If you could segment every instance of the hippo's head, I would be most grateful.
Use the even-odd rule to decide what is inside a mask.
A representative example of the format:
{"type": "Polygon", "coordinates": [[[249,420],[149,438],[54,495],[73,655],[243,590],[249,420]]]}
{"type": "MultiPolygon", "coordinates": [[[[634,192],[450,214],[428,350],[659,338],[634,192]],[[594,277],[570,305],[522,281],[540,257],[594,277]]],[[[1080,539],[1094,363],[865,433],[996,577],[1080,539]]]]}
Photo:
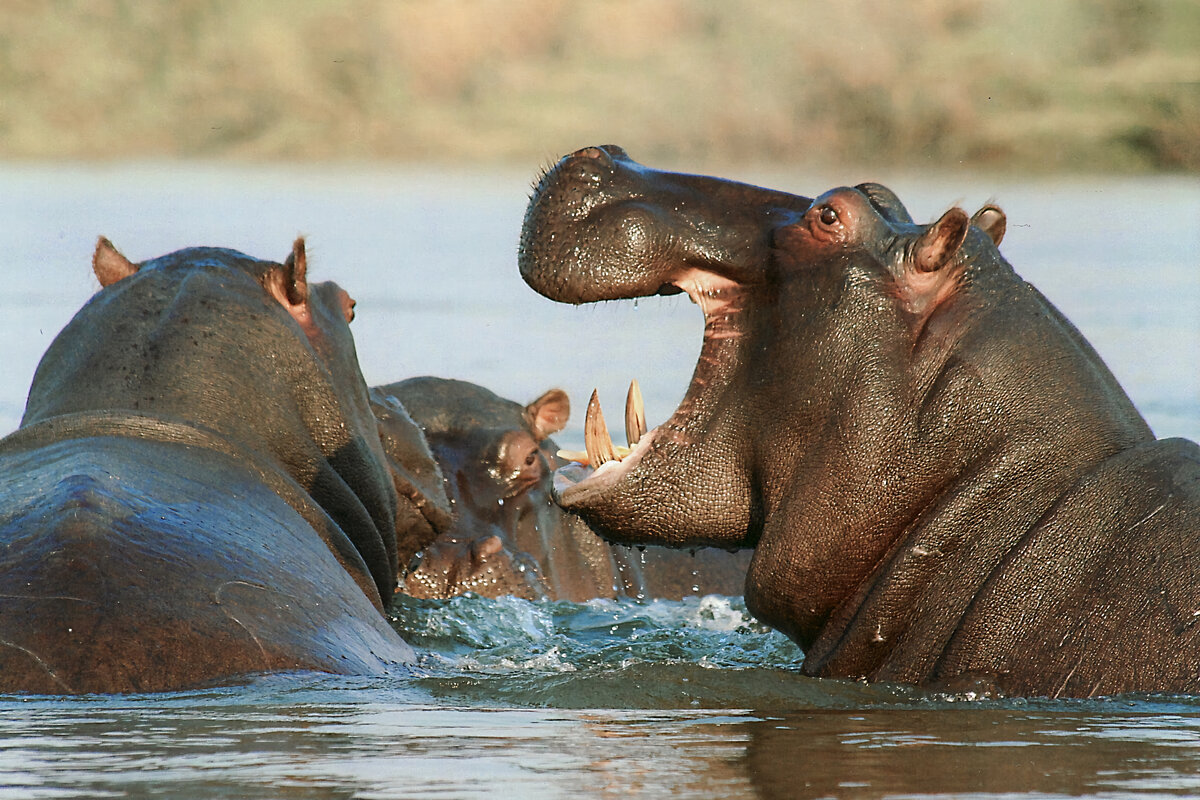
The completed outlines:
{"type": "MultiPolygon", "coordinates": [[[[177,421],[220,432],[229,447],[289,475],[315,502],[337,540],[332,546],[350,562],[361,559],[375,587],[364,587],[380,603],[392,596],[398,561],[395,527],[410,501],[398,499],[360,370],[350,326],[356,304],[335,282],[308,283],[305,242],[298,238],[283,262],[261,260],[227,248],[193,247],[140,263],[131,262],[102,237],[92,263],[102,288],[59,335],[40,363],[28,401],[22,425],[60,415],[106,409],[177,421]]],[[[429,527],[422,544],[437,532],[429,527]]]]}
{"type": "Polygon", "coordinates": [[[535,456],[533,465],[524,463],[537,448],[536,442],[513,441],[519,437],[498,434],[493,446],[472,447],[461,439],[480,439],[495,431],[470,428],[458,435],[447,432],[443,415],[430,419],[429,394],[421,391],[422,383],[438,379],[417,379],[370,389],[384,447],[395,474],[405,476],[409,485],[417,488],[419,497],[428,498],[436,491],[444,500],[445,524],[439,525],[437,538],[421,542],[416,550],[406,550],[400,591],[419,598],[445,598],[468,592],[489,596],[514,595],[536,600],[545,595],[536,564],[523,554],[515,552],[510,521],[515,522],[527,500],[524,496],[540,471],[548,473],[535,456]],[[415,421],[399,397],[405,397],[422,416],[423,424],[415,421]],[[426,436],[429,424],[435,432],[426,436]],[[520,465],[504,465],[519,459],[520,465]],[[505,516],[505,500],[510,512],[505,516]]]}
{"type": "Polygon", "coordinates": [[[834,189],[811,201],[711,179],[660,174],[635,165],[616,148],[590,148],[567,157],[544,177],[531,201],[522,236],[520,271],[531,287],[556,300],[575,303],[684,290],[701,306],[707,322],[699,362],[682,404],[666,423],[646,432],[636,402],[628,412],[631,450],[622,458],[594,411],[584,425],[588,464],[560,470],[555,483],[558,500],[608,537],[621,542],[755,547],[745,585],[746,607],[760,620],[786,633],[805,649],[805,674],[945,685],[1014,685],[1019,691],[1096,693],[1103,686],[1192,685],[1194,670],[1156,685],[1134,674],[1160,671],[1162,663],[1116,619],[1160,620],[1160,640],[1186,646],[1180,613],[1157,599],[1196,583],[1193,569],[1162,566],[1195,525],[1173,521],[1169,546],[1142,526],[1176,500],[1144,500],[1165,484],[1141,471],[1151,458],[1171,463],[1170,496],[1183,498],[1196,456],[1183,468],[1169,458],[1102,361],[1076,329],[999,255],[1004,215],[991,205],[972,217],[953,207],[929,224],[916,224],[894,193],[874,183],[834,189]],[[1131,546],[1155,566],[1144,584],[1133,577],[1131,546]]]}
{"type": "MultiPolygon", "coordinates": [[[[784,501],[783,487],[796,479],[819,483],[836,448],[815,453],[818,441],[842,435],[868,451],[878,431],[830,428],[856,423],[838,407],[891,403],[889,388],[911,376],[912,356],[944,330],[928,324],[933,309],[947,305],[966,274],[964,250],[994,252],[992,239],[972,227],[966,214],[954,208],[931,226],[916,226],[894,193],[874,183],[831,191],[816,200],[713,178],[658,172],[634,163],[619,147],[591,147],[564,158],[542,178],[527,210],[520,247],[520,273],[532,288],[553,299],[571,304],[685,291],[705,314],[704,340],[694,375],[682,403],[669,420],[644,434],[634,421],[629,454],[621,458],[588,421],[590,465],[560,469],[555,482],[557,500],[609,538],[620,542],[724,547],[755,546],[766,518],[784,501]]],[[[993,210],[979,222],[998,236],[1004,218],[993,210]]]]}
{"type": "MultiPolygon", "coordinates": [[[[703,309],[706,322],[703,347],[693,380],[680,407],[668,422],[643,435],[634,421],[629,435],[632,452],[619,462],[593,453],[595,468],[565,468],[556,477],[556,497],[563,507],[581,515],[606,537],[629,543],[656,542],[688,546],[736,547],[752,543],[762,503],[749,484],[749,452],[740,434],[755,413],[737,397],[747,364],[754,359],[747,310],[756,295],[770,290],[776,231],[799,221],[812,204],[809,198],[706,177],[658,172],[635,163],[617,146],[586,148],[565,158],[542,177],[531,200],[523,228],[519,259],[521,274],[531,287],[554,300],[572,303],[685,292],[703,309]]],[[[595,411],[589,407],[589,450],[594,450],[595,411]]],[[[637,420],[638,409],[630,408],[626,418],[637,420]]]]}
{"type": "Polygon", "coordinates": [[[525,406],[498,396],[486,388],[468,382],[422,376],[375,389],[373,393],[403,407],[422,428],[442,471],[455,516],[453,526],[425,549],[406,577],[404,591],[418,597],[449,597],[469,591],[486,596],[515,595],[529,599],[593,597],[612,593],[613,569],[608,546],[560,510],[550,498],[550,475],[558,462],[550,435],[561,429],[569,416],[569,400],[564,392],[553,388],[525,406]]]}

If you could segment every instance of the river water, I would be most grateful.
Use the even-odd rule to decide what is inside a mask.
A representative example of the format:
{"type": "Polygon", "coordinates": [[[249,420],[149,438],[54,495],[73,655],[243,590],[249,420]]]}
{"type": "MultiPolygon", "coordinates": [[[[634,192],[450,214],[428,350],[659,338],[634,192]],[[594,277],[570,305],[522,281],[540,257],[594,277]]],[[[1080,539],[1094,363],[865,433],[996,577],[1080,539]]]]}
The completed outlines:
{"type": "MultiPolygon", "coordinates": [[[[414,674],[366,681],[308,675],[270,676],[237,687],[155,696],[0,699],[0,798],[131,797],[587,797],[1182,796],[1200,794],[1200,701],[1182,697],[1125,697],[1091,701],[991,701],[802,677],[798,648],[748,616],[739,597],[670,602],[531,603],[515,599],[412,601],[397,610],[395,623],[423,655],[414,674]]],[[[337,280],[360,301],[354,327],[364,374],[374,384],[426,373],[472,380],[524,401],[555,385],[568,389],[579,412],[594,386],[617,415],[629,377],[640,379],[651,425],[665,419],[682,396],[698,350],[702,323],[698,310],[679,297],[573,308],[550,303],[524,287],[515,271],[516,239],[532,173],[150,165],[0,167],[0,432],[16,427],[36,361],[59,329],[97,287],[88,265],[96,235],[105,234],[134,261],[200,243],[282,260],[296,234],[308,236],[310,278],[337,280]]],[[[1200,436],[1200,183],[1183,178],[1014,180],[1010,178],[863,175],[813,176],[780,169],[731,176],[812,195],[839,183],[881,179],[897,191],[918,219],[930,219],[955,202],[972,209],[994,199],[1009,212],[1009,233],[1002,249],[1019,272],[1042,289],[1093,342],[1160,436],[1200,436]]],[[[581,413],[576,413],[559,443],[581,446],[581,413]]]]}

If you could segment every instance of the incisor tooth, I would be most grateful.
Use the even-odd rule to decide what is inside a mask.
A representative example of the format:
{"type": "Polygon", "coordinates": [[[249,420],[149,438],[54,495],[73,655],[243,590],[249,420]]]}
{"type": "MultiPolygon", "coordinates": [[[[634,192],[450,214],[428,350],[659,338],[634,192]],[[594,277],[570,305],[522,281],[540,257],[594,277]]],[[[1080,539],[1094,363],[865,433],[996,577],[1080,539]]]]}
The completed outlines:
{"type": "Polygon", "coordinates": [[[633,379],[628,389],[625,412],[625,426],[627,443],[630,448],[634,447],[647,430],[643,400],[637,380],[633,379]]]}
{"type": "Polygon", "coordinates": [[[607,462],[616,459],[616,454],[602,414],[596,390],[593,390],[586,412],[584,433],[585,437],[585,446],[591,467],[597,468],[607,462]]]}

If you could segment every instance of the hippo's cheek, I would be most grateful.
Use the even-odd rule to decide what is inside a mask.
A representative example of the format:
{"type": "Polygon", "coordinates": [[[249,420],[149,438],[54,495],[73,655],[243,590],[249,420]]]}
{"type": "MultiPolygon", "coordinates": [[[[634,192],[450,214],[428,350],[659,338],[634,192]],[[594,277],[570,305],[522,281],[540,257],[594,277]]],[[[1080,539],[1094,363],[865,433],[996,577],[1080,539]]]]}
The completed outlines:
{"type": "Polygon", "coordinates": [[[807,265],[837,252],[845,247],[844,229],[830,230],[816,229],[806,221],[803,220],[795,224],[784,227],[775,232],[776,253],[782,266],[791,267],[807,265]]]}

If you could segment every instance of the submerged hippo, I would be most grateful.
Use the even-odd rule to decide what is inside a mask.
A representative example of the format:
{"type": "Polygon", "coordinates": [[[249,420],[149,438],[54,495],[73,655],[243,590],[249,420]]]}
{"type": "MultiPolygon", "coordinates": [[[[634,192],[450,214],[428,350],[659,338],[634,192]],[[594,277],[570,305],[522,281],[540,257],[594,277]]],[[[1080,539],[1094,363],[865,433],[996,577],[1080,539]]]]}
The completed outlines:
{"type": "MultiPolygon", "coordinates": [[[[395,414],[410,415],[420,424],[440,465],[456,515],[455,524],[426,549],[405,579],[402,591],[419,598],[446,598],[470,591],[488,597],[513,595],[525,598],[580,601],[621,596],[677,599],[688,594],[740,594],[749,557],[705,550],[695,556],[655,546],[639,553],[606,544],[575,516],[564,513],[551,499],[551,473],[561,463],[552,436],[566,424],[570,411],[569,399],[563,391],[553,388],[526,405],[501,397],[483,387],[464,381],[421,376],[372,389],[372,398],[395,414]]],[[[383,430],[392,424],[384,417],[383,430]]]]}
{"type": "Polygon", "coordinates": [[[698,303],[707,319],[701,355],[685,399],[669,421],[646,433],[622,461],[592,434],[593,468],[569,467],[556,478],[557,500],[613,541],[756,547],[746,584],[746,605],[757,617],[787,633],[806,650],[806,674],[1031,695],[1085,696],[1137,691],[1200,692],[1200,448],[1187,440],[1157,440],[1090,345],[1046,299],[1017,276],[997,251],[1004,215],[990,207],[972,221],[957,207],[929,225],[916,225],[893,192],[874,184],[833,190],[814,200],[711,178],[655,172],[632,161],[619,147],[585,148],[563,159],[540,180],[527,212],[520,245],[520,273],[533,288],[556,301],[575,303],[685,291],[698,303]]]}
{"type": "Polygon", "coordinates": [[[348,674],[379,674],[411,660],[412,650],[390,627],[382,612],[397,579],[398,529],[411,548],[425,546],[440,529],[410,498],[397,499],[404,477],[388,470],[348,327],[354,303],[335,283],[308,284],[303,240],[283,264],[255,259],[228,249],[191,248],[135,265],[101,239],[93,265],[102,287],[53,341],[35,373],[21,427],[0,444],[0,692],[62,693],[160,691],[216,683],[263,671],[314,670],[348,674]]]}
{"type": "Polygon", "coordinates": [[[613,593],[611,548],[582,525],[561,523],[565,516],[554,504],[548,492],[553,450],[548,437],[562,428],[569,415],[569,400],[561,390],[550,390],[526,406],[499,397],[485,388],[468,382],[421,376],[376,388],[372,391],[404,408],[419,424],[442,471],[456,519],[454,526],[425,549],[404,582],[404,592],[420,598],[444,598],[470,591],[485,596],[513,595],[533,600],[552,596],[570,600],[613,593]]]}

